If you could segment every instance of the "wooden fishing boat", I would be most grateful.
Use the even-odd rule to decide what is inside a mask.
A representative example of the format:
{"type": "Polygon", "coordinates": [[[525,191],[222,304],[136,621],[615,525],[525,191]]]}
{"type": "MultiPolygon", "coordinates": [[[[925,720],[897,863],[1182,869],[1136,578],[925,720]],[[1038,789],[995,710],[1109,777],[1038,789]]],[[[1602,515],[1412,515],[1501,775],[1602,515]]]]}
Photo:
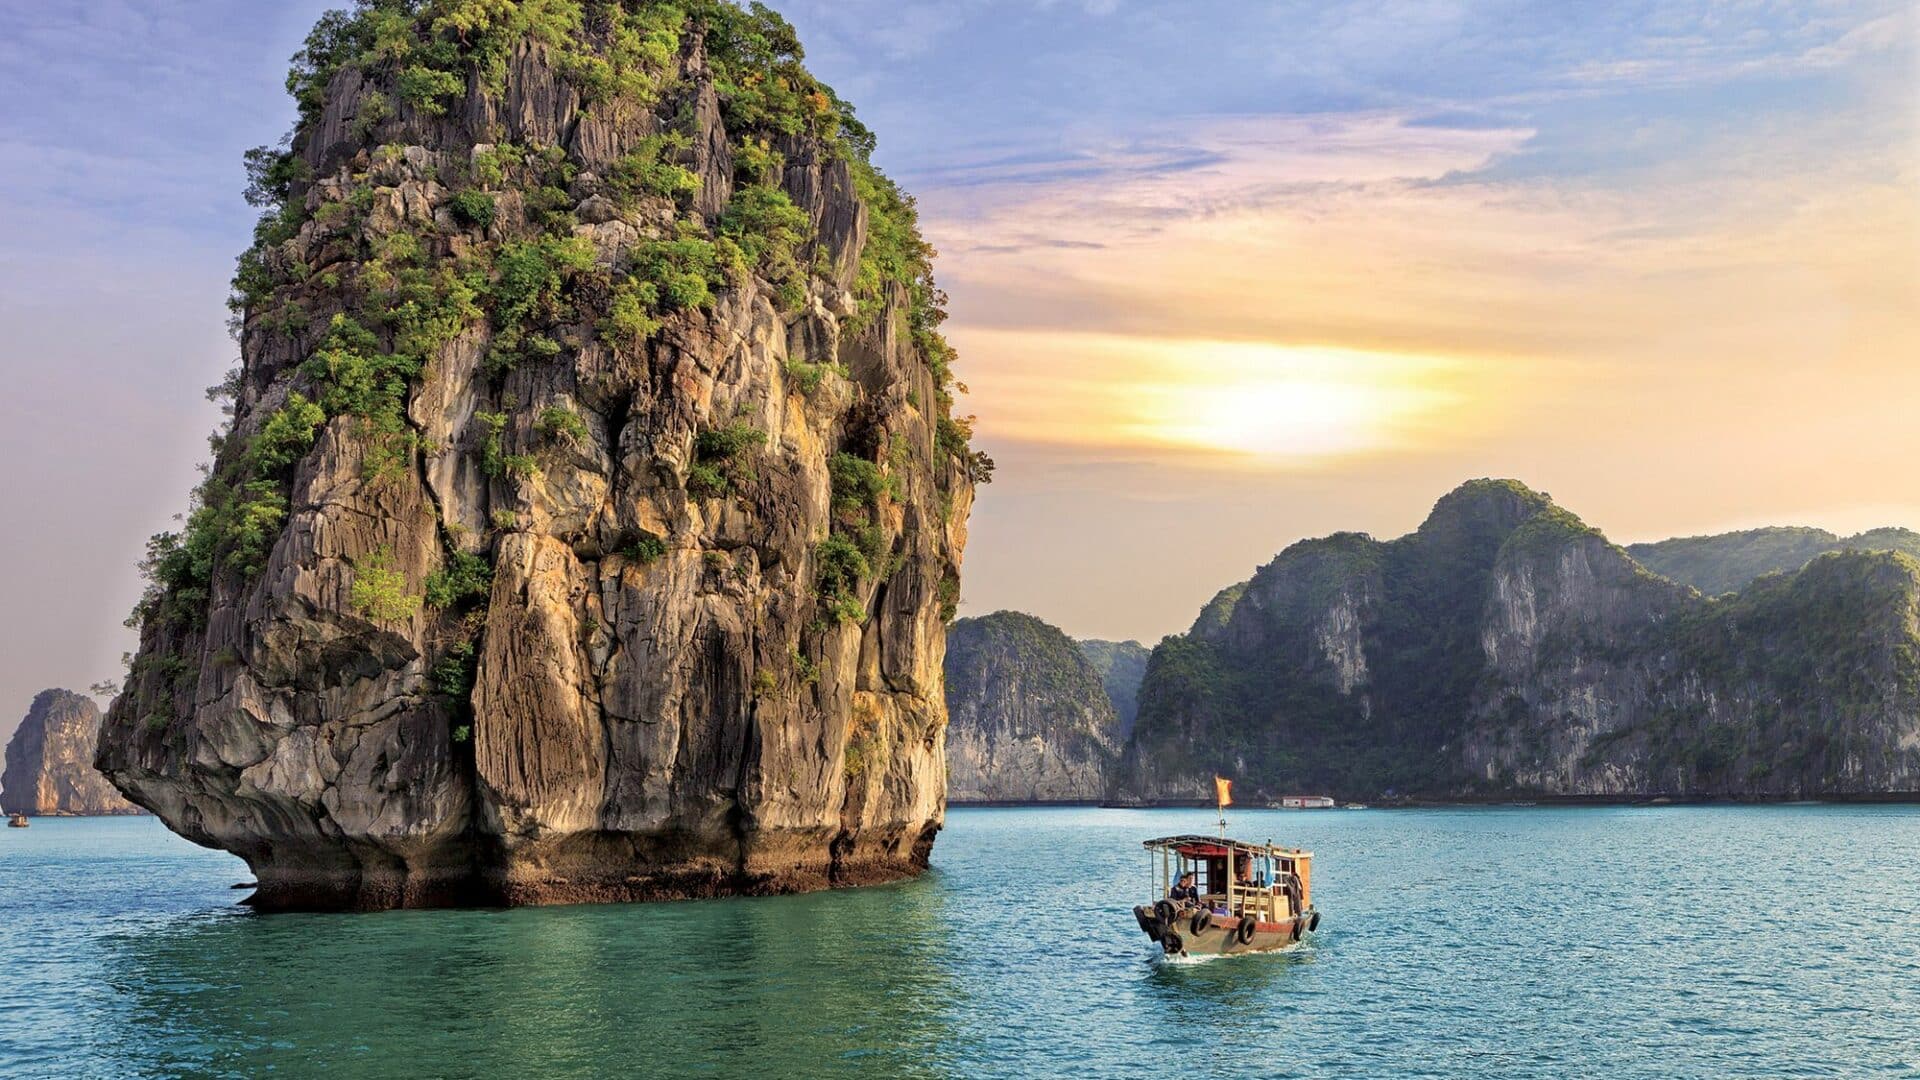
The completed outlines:
{"type": "Polygon", "coordinates": [[[1199,956],[1277,951],[1293,947],[1319,926],[1320,914],[1311,904],[1311,852],[1217,837],[1188,835],[1145,840],[1151,863],[1152,902],[1133,908],[1139,927],[1169,956],[1199,956]],[[1191,874],[1190,890],[1181,883],[1191,874]]]}
{"type": "Polygon", "coordinates": [[[29,820],[26,814],[15,813],[10,815],[7,823],[8,827],[15,828],[25,828],[29,827],[29,820]]]}

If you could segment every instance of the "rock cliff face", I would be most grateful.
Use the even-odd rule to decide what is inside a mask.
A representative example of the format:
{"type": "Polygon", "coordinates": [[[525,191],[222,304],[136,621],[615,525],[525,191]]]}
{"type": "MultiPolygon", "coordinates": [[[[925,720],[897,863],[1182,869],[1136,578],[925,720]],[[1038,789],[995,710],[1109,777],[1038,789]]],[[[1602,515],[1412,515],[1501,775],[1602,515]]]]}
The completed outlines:
{"type": "Polygon", "coordinates": [[[804,71],[792,29],[770,12],[720,2],[367,0],[319,25],[289,79],[303,116],[287,148],[249,155],[262,224],[234,282],[244,364],[233,376],[234,418],[183,532],[152,541],[139,655],[106,723],[98,763],[121,789],[186,837],[246,858],[266,908],[594,901],[791,890],[883,880],[919,872],[943,819],[943,653],[974,484],[991,469],[954,416],[942,315],[910,200],[867,163],[873,140],[844,103],[804,71]]]}
{"type": "Polygon", "coordinates": [[[1903,528],[1880,528],[1845,537],[1823,530],[1803,527],[1776,527],[1631,545],[1625,549],[1635,560],[1654,572],[1693,587],[1710,597],[1739,590],[1765,574],[1797,571],[1822,554],[1840,551],[1901,551],[1920,559],[1920,534],[1903,528]]]}
{"type": "Polygon", "coordinates": [[[1077,642],[1081,651],[1099,675],[1117,717],[1116,736],[1123,742],[1129,737],[1138,713],[1138,694],[1151,650],[1136,641],[1117,642],[1090,639],[1077,642]]]}
{"type": "Polygon", "coordinates": [[[1005,611],[984,617],[958,620],[950,630],[945,668],[950,726],[948,737],[948,797],[957,802],[1065,802],[1101,799],[1119,746],[1117,719],[1098,672],[1064,632],[1030,615],[1005,611]]]}
{"type": "Polygon", "coordinates": [[[0,774],[0,812],[36,815],[110,815],[139,813],[139,808],[124,800],[93,764],[102,715],[91,698],[65,690],[51,688],[38,694],[6,747],[4,772],[0,774]]]}
{"type": "Polygon", "coordinates": [[[1715,599],[1653,574],[1547,498],[1513,482],[1476,481],[1443,498],[1417,532],[1386,544],[1355,533],[1295,544],[1255,575],[1229,604],[1216,600],[1189,635],[1169,638],[1155,650],[1142,691],[1141,716],[1117,777],[1121,798],[1199,799],[1212,772],[1238,777],[1251,797],[1303,790],[1347,796],[1632,795],[1791,797],[1920,792],[1920,562],[1894,551],[1823,554],[1795,574],[1764,577],[1739,594],[1715,599]]]}

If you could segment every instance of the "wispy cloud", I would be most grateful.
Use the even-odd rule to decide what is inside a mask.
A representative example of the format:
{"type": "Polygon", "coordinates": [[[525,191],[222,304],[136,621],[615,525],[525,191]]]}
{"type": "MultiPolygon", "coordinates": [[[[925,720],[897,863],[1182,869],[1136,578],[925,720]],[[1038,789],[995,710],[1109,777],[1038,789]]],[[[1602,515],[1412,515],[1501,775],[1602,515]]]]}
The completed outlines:
{"type": "Polygon", "coordinates": [[[1900,53],[1911,48],[1917,15],[1913,6],[1903,4],[1858,22],[1858,13],[1844,11],[1725,36],[1715,34],[1710,23],[1677,33],[1645,35],[1630,39],[1634,47],[1630,55],[1580,63],[1564,73],[1565,81],[1576,84],[1601,84],[1638,91],[1741,79],[1840,69],[1872,57],[1900,53]]]}
{"type": "Polygon", "coordinates": [[[1119,240],[1155,234],[1177,223],[1261,210],[1279,203],[1313,198],[1336,199],[1371,186],[1408,184],[1481,168],[1524,143],[1530,131],[1510,128],[1453,128],[1413,125],[1405,114],[1372,113],[1328,116],[1260,116],[1207,118],[1150,129],[1123,140],[1084,146],[1074,153],[1041,160],[995,159],[958,164],[921,175],[923,197],[950,256],[1026,250],[1035,246],[1109,247],[1119,240]]]}

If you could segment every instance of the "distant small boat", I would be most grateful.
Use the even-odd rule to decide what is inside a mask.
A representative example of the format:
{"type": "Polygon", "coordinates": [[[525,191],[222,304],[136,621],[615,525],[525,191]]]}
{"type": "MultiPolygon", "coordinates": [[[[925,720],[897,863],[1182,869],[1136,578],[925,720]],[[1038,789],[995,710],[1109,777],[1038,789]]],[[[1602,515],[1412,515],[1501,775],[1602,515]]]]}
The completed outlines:
{"type": "Polygon", "coordinates": [[[1337,803],[1332,797],[1320,796],[1288,795],[1268,804],[1269,809],[1331,809],[1336,807],[1337,803]]]}
{"type": "Polygon", "coordinates": [[[29,820],[27,815],[18,813],[10,815],[7,823],[9,828],[25,828],[29,827],[29,820]]]}
{"type": "Polygon", "coordinates": [[[1359,803],[1352,803],[1344,806],[1343,809],[1350,810],[1365,810],[1370,808],[1367,804],[1359,803]]]}

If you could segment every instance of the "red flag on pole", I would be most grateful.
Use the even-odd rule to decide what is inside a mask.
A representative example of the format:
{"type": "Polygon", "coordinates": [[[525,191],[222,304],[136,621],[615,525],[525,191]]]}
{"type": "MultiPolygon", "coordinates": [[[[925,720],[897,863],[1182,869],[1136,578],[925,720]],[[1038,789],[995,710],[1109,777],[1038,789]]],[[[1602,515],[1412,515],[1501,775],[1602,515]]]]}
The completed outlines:
{"type": "Polygon", "coordinates": [[[1232,804],[1231,791],[1232,781],[1215,775],[1214,781],[1218,806],[1223,808],[1232,804]]]}

